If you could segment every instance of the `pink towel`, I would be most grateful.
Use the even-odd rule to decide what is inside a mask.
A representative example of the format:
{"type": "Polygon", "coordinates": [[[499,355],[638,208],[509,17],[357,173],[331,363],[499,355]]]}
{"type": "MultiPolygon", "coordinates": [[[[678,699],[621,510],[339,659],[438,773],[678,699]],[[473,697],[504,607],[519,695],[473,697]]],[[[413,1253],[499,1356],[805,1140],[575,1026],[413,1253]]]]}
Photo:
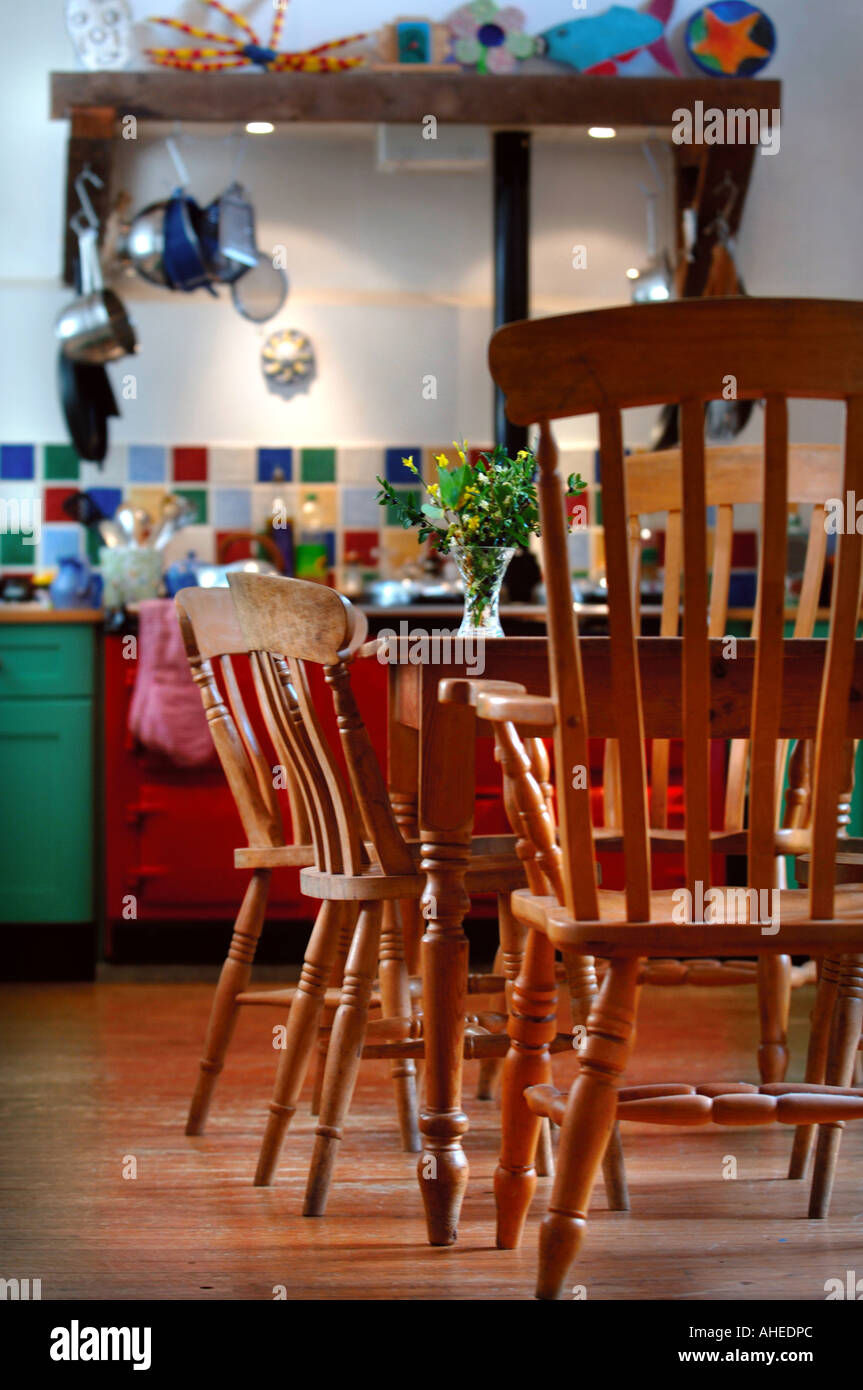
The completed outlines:
{"type": "Polygon", "coordinates": [[[167,758],[177,766],[192,768],[212,762],[215,754],[199,691],[192,679],[173,599],[152,599],[141,602],[139,615],[138,658],[136,682],[129,714],[129,730],[147,750],[167,758]]]}

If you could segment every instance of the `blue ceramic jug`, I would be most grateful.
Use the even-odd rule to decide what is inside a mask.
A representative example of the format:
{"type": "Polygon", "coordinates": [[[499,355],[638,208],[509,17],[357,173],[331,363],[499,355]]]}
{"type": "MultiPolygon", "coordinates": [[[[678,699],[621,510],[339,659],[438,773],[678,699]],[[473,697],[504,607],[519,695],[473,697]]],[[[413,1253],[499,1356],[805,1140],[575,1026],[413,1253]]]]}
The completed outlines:
{"type": "Polygon", "coordinates": [[[76,556],[65,556],[58,559],[58,572],[50,587],[52,606],[57,609],[71,609],[98,606],[99,598],[98,587],[98,576],[93,575],[87,563],[76,556]]]}

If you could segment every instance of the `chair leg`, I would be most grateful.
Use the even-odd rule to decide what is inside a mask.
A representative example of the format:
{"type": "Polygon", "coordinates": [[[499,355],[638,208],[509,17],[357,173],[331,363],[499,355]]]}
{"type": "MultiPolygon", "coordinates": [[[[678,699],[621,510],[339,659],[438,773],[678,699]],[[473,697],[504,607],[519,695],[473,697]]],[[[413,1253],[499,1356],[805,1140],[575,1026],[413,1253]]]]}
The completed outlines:
{"type": "MultiPolygon", "coordinates": [[[[841,958],[838,991],[831,1031],[826,1072],[827,1085],[850,1086],[863,1020],[863,955],[848,955],[841,958]]],[[[813,1178],[808,1215],[812,1219],[825,1219],[828,1214],[844,1122],[840,1121],[819,1127],[813,1178]]]]}
{"type": "MultiPolygon", "coordinates": [[[[825,1079],[831,1026],[838,991],[840,964],[840,957],[828,957],[823,960],[811,1017],[805,1076],[806,1083],[823,1084],[825,1079]]],[[[795,1130],[788,1175],[789,1179],[802,1179],[806,1177],[816,1134],[816,1127],[811,1125],[799,1125],[795,1130]]]]}
{"type": "Polygon", "coordinates": [[[601,992],[591,1014],[581,1069],[572,1087],[560,1135],[557,1172],[548,1213],[541,1226],[539,1271],[536,1297],[551,1301],[561,1296],[572,1263],[581,1245],[593,1186],[615,1124],[617,1104],[616,1087],[631,1050],[636,1007],[639,960],[632,958],[612,961],[601,992]]]}
{"type": "Polygon", "coordinates": [[[279,1057],[273,1094],[254,1181],[257,1187],[271,1184],[286,1130],[295,1112],[313,1051],[317,1042],[325,992],[336,954],[340,931],[346,919],[353,920],[354,904],[325,901],[320,908],[306,950],[301,974],[288,1017],[285,1046],[279,1057]]]}
{"type": "Polygon", "coordinates": [[[253,962],[265,915],[271,876],[271,870],[256,870],[249,882],[235,922],[229,950],[222,967],[209,1018],[199,1073],[191,1101],[185,1131],[186,1135],[199,1135],[203,1132],[215,1084],[222,1067],[235,1025],[238,1009],[236,998],[249,984],[253,962]]]}
{"type": "Polygon", "coordinates": [[[521,974],[513,990],[508,1022],[510,1045],[503,1071],[501,1111],[502,1136],[500,1157],[494,1180],[497,1209],[497,1247],[506,1249],[518,1247],[536,1184],[535,1154],[542,1120],[530,1110],[524,1097],[525,1088],[538,1084],[548,1084],[551,1079],[551,1061],[549,1047],[556,1030],[556,988],[554,948],[542,932],[529,932],[521,974]]]}
{"type": "MultiPolygon", "coordinates": [[[[494,1098],[500,1079],[503,1063],[503,1058],[485,1058],[480,1062],[479,1069],[476,1096],[476,1100],[489,1101],[494,1098]]],[[[503,969],[503,951],[499,945],[495,956],[492,969],[494,974],[500,974],[503,969]]]]}
{"type": "MultiPolygon", "coordinates": [[[[401,920],[395,901],[386,901],[383,906],[379,968],[380,990],[382,1014],[384,1018],[410,1018],[412,1013],[401,920]]],[[[413,1058],[397,1058],[390,1063],[396,1102],[402,1146],[405,1152],[417,1153],[421,1148],[419,1130],[415,1063],[413,1058]]]]}
{"type": "Polygon", "coordinates": [[[338,1145],[356,1081],[367,1024],[370,998],[378,962],[382,909],[380,901],[367,903],[362,908],[347,963],[340,1004],[333,1023],[325,1076],[321,1111],[309,1173],[303,1210],[305,1216],[320,1216],[324,1213],[338,1145]]]}
{"type": "MultiPolygon", "coordinates": [[[[593,958],[567,952],[563,958],[567,977],[573,1029],[586,1028],[591,1008],[597,992],[596,972],[593,958]]],[[[630,1205],[622,1142],[617,1123],[608,1142],[602,1164],[603,1178],[609,1210],[629,1211],[630,1205]]]]}
{"type": "MultiPolygon", "coordinates": [[[[340,988],[343,982],[345,968],[355,923],[355,912],[350,914],[346,914],[339,933],[336,955],[328,982],[328,988],[340,988]]],[[[329,1042],[329,1037],[325,1036],[320,1042],[314,1054],[312,1095],[310,1106],[310,1114],[315,1117],[319,1115],[329,1042]]]]}
{"type": "Polygon", "coordinates": [[[791,993],[791,958],[787,955],[766,955],[760,957],[758,963],[758,989],[761,1035],[758,1057],[760,1075],[763,1083],[780,1082],[785,1078],[788,1062],[787,1032],[791,993]]]}

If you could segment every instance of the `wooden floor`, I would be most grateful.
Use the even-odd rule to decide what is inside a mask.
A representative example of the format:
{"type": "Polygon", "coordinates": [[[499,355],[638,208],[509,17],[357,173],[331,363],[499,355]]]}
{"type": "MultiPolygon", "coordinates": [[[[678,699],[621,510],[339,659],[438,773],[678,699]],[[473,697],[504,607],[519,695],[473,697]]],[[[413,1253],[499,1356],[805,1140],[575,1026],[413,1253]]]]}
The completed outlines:
{"type": "MultiPolygon", "coordinates": [[[[426,1246],[413,1158],[399,1151],[385,1063],[364,1063],[350,1130],[337,1171],[327,1218],[308,1221],[299,1215],[314,1125],[304,1104],[286,1148],[277,1187],[255,1190],[250,1183],[275,1059],[269,1030],[279,1017],[259,1008],[243,1015],[205,1138],[186,1140],[182,1126],[213,986],[197,983],[104,983],[91,986],[7,987],[0,998],[2,1081],[0,1249],[4,1277],[42,1278],[42,1299],[272,1299],[279,1284],[291,1299],[526,1299],[532,1295],[538,1224],[550,1184],[541,1180],[522,1252],[494,1250],[492,1180],[497,1140],[496,1108],[473,1099],[477,1067],[467,1066],[470,1178],[458,1246],[434,1250],[426,1246]],[[131,1156],[137,1161],[137,1179],[123,1179],[131,1156]]],[[[863,1269],[863,1124],[846,1131],[830,1221],[806,1221],[807,1186],[783,1181],[792,1132],[780,1126],[761,1130],[624,1128],[633,1212],[609,1214],[599,1188],[582,1258],[573,1276],[591,1299],[824,1299],[825,1280],[863,1269]],[[737,1180],[722,1179],[730,1155],[737,1161],[737,1180]]],[[[753,990],[654,989],[643,993],[637,1054],[629,1079],[753,1079],[756,1034],[753,990]]],[[[811,989],[795,992],[792,1040],[795,1077],[800,1075],[811,989]]],[[[559,1079],[573,1064],[564,1057],[559,1079]]]]}

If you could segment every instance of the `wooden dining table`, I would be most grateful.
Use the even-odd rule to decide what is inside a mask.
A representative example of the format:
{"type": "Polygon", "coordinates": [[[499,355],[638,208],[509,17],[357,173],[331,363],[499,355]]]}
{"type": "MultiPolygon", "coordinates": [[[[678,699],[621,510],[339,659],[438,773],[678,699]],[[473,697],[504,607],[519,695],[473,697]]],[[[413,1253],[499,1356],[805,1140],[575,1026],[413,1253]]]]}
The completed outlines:
{"type": "MultiPolygon", "coordinates": [[[[471,677],[521,683],[531,695],[549,695],[548,638],[541,636],[484,640],[471,665],[450,655],[443,641],[438,660],[432,646],[421,660],[409,643],[391,653],[388,685],[389,785],[395,816],[405,836],[420,839],[424,874],[422,959],[425,1054],[425,1098],[420,1120],[422,1147],[417,1169],[431,1245],[449,1245],[456,1241],[460,1208],[468,1181],[468,1166],[462,1143],[469,1122],[462,1109],[463,1046],[469,945],[462,925],[470,903],[464,888],[474,822],[476,737],[492,735],[469,702],[439,702],[440,681],[471,677]]],[[[710,641],[711,737],[725,739],[748,736],[756,644],[742,638],[730,649],[725,638],[710,641]]],[[[682,731],[681,638],[640,637],[639,654],[646,737],[681,738],[682,731]]],[[[797,639],[784,642],[783,699],[779,737],[793,739],[815,737],[826,641],[797,639]]],[[[615,738],[609,638],[588,636],[580,641],[588,708],[588,725],[591,738],[615,738]]],[[[863,642],[858,640],[847,730],[848,738],[863,737],[863,642]]]]}

